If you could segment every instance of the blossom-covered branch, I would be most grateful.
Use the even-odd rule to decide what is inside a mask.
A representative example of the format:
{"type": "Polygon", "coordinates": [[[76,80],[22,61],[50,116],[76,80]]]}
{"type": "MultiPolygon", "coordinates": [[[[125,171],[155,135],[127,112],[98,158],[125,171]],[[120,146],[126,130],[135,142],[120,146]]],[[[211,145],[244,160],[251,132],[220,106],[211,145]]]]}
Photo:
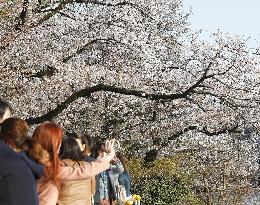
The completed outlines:
{"type": "Polygon", "coordinates": [[[113,43],[122,44],[122,43],[112,38],[98,38],[91,40],[86,43],[81,47],[76,50],[73,54],[68,55],[68,56],[63,58],[62,62],[65,63],[67,62],[76,55],[79,54],[80,54],[85,51],[88,47],[92,45],[100,42],[101,43],[113,43]]]}
{"type": "Polygon", "coordinates": [[[53,9],[46,9],[36,11],[38,12],[48,12],[48,14],[44,15],[37,23],[33,24],[33,27],[37,26],[41,24],[51,18],[51,17],[55,15],[65,8],[66,5],[74,3],[82,3],[89,4],[100,5],[110,7],[125,6],[129,6],[135,9],[141,13],[144,17],[149,18],[153,18],[148,14],[141,8],[137,5],[133,3],[124,1],[123,2],[119,2],[114,4],[110,3],[105,3],[100,1],[94,0],[66,0],[64,1],[63,1],[57,6],[53,9]]]}
{"type": "Polygon", "coordinates": [[[96,85],[91,87],[87,87],[74,93],[61,103],[54,109],[41,116],[38,117],[28,118],[27,121],[30,124],[37,124],[47,120],[50,120],[55,117],[59,114],[65,109],[74,101],[81,97],[87,97],[91,95],[93,93],[102,91],[105,92],[111,92],[125,95],[129,95],[147,99],[152,100],[174,100],[178,99],[185,98],[187,94],[187,92],[183,93],[169,94],[152,94],[141,91],[130,89],[122,88],[114,86],[101,84],[96,85]]]}

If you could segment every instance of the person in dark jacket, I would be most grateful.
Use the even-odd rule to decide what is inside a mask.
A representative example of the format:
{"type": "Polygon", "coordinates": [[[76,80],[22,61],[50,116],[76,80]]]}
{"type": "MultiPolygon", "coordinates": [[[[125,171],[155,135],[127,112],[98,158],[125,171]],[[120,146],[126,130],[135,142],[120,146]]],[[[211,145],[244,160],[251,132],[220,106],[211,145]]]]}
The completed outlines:
{"type": "Polygon", "coordinates": [[[23,120],[18,118],[12,118],[12,117],[5,120],[1,123],[0,138],[0,191],[0,205],[38,205],[39,203],[35,179],[40,177],[43,172],[43,167],[39,166],[27,157],[24,153],[19,153],[21,151],[28,132],[28,127],[27,123],[23,120]]]}

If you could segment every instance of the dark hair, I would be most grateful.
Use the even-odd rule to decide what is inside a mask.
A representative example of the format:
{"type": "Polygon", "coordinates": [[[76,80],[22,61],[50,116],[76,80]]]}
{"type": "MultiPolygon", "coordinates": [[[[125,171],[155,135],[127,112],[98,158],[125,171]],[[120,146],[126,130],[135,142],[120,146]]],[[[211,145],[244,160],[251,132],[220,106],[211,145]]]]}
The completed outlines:
{"type": "Polygon", "coordinates": [[[73,132],[71,133],[66,133],[66,136],[69,137],[76,139],[80,139],[83,145],[84,143],[85,147],[85,150],[89,150],[90,152],[92,151],[94,146],[94,142],[90,135],[86,134],[83,134],[79,132],[73,132]]]}
{"type": "Polygon", "coordinates": [[[120,161],[123,166],[125,171],[127,171],[126,162],[127,162],[127,158],[120,152],[116,152],[116,156],[120,161]]]}
{"type": "Polygon", "coordinates": [[[94,147],[94,141],[92,137],[88,134],[84,134],[83,136],[84,140],[83,141],[89,150],[92,151],[94,147]]]}
{"type": "Polygon", "coordinates": [[[84,157],[82,151],[80,150],[80,146],[79,146],[77,141],[74,138],[70,137],[65,137],[62,142],[61,144],[60,153],[60,158],[63,159],[69,159],[77,161],[83,161],[84,159],[84,157]]]}
{"type": "Polygon", "coordinates": [[[0,138],[5,140],[6,143],[10,145],[14,148],[23,149],[23,145],[27,137],[28,131],[29,130],[27,122],[19,118],[16,118],[12,117],[5,120],[5,121],[1,123],[0,138]]]}
{"type": "Polygon", "coordinates": [[[10,111],[12,111],[12,108],[8,101],[7,101],[4,99],[0,97],[0,119],[2,119],[4,114],[8,108],[10,111]]]}
{"type": "Polygon", "coordinates": [[[97,144],[94,149],[94,158],[95,156],[97,158],[99,155],[100,150],[102,152],[106,152],[105,148],[104,150],[105,144],[104,142],[101,142],[97,144]]]}
{"type": "Polygon", "coordinates": [[[83,144],[85,141],[84,142],[85,138],[84,139],[83,134],[79,132],[70,132],[72,133],[68,132],[67,131],[66,136],[71,138],[83,140],[82,141],[83,144]]]}

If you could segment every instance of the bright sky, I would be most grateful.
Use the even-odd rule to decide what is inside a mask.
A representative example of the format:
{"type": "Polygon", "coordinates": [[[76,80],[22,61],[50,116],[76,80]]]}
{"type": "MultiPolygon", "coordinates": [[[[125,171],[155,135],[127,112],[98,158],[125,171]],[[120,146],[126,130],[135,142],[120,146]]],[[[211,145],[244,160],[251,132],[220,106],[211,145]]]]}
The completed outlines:
{"type": "Polygon", "coordinates": [[[243,35],[246,37],[251,37],[250,44],[256,41],[260,42],[260,0],[183,0],[185,10],[189,10],[191,6],[193,13],[191,20],[192,28],[198,30],[201,28],[209,33],[215,32],[218,28],[222,31],[236,34],[243,35]]]}

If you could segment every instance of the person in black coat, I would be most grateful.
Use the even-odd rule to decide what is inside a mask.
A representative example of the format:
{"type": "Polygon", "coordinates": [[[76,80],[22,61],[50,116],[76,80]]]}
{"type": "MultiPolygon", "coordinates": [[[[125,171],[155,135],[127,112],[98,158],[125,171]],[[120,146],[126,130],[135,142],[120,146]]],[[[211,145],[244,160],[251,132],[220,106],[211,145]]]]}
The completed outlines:
{"type": "Polygon", "coordinates": [[[23,120],[18,118],[8,118],[1,123],[0,138],[0,165],[0,205],[38,205],[39,203],[37,191],[36,186],[36,179],[40,177],[43,174],[44,168],[27,157],[27,155],[21,151],[28,132],[28,127],[27,123],[23,120]]]}

